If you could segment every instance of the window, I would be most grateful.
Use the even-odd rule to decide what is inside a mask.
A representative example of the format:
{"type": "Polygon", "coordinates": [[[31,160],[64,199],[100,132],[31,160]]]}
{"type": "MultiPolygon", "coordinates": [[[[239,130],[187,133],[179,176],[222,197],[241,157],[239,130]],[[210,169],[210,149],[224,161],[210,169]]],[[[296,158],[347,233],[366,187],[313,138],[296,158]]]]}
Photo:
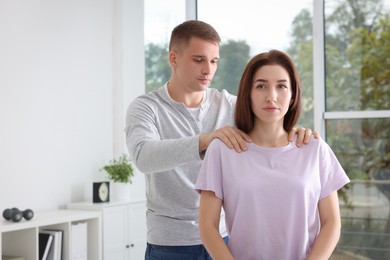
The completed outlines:
{"type": "Polygon", "coordinates": [[[170,69],[167,58],[169,36],[174,26],[185,20],[186,9],[194,7],[184,6],[190,3],[197,4],[198,19],[209,23],[220,33],[222,40],[218,69],[211,87],[219,89],[226,89],[233,94],[237,93],[238,83],[247,61],[255,54],[272,49],[279,49],[288,53],[297,65],[303,86],[303,110],[299,124],[320,131],[322,136],[330,145],[353,182],[340,192],[340,198],[342,221],[342,234],[335,253],[343,259],[346,255],[374,259],[390,259],[390,42],[390,0],[323,0],[317,1],[301,0],[297,1],[275,0],[270,4],[265,1],[243,0],[239,1],[207,0],[188,1],[175,0],[167,3],[156,0],[145,0],[146,77],[146,91],[159,87],[169,79],[170,69]]]}
{"type": "Polygon", "coordinates": [[[222,39],[218,69],[211,87],[228,90],[231,94],[237,94],[238,84],[245,66],[249,59],[256,54],[274,49],[278,49],[289,54],[298,68],[303,89],[304,110],[298,124],[313,128],[313,99],[312,28],[312,10],[313,2],[309,0],[290,1],[278,0],[272,2],[247,0],[235,1],[213,0],[214,1],[198,0],[198,19],[211,24],[219,33],[222,39]],[[217,12],[214,10],[224,10],[217,12]]]}
{"type": "Polygon", "coordinates": [[[390,30],[389,1],[378,0],[360,1],[346,1],[326,0],[324,6],[325,28],[325,111],[324,115],[327,141],[337,156],[352,181],[348,189],[343,190],[347,200],[341,207],[342,219],[342,234],[338,247],[340,251],[373,259],[390,259],[390,220],[389,216],[390,186],[390,51],[390,30]]]}
{"type": "Polygon", "coordinates": [[[169,80],[171,70],[168,60],[168,46],[171,32],[176,25],[185,21],[185,1],[179,0],[164,1],[154,0],[145,0],[145,73],[146,81],[145,92],[147,92],[159,88],[169,80]]]}

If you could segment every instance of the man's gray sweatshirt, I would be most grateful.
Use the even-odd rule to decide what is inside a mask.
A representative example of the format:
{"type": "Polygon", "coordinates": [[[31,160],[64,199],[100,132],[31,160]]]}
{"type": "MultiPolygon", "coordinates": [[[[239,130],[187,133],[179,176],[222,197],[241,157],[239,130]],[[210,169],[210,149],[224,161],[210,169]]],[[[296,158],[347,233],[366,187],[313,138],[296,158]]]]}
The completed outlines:
{"type": "MultiPolygon", "coordinates": [[[[131,103],[127,111],[125,129],[128,149],[133,162],[138,169],[145,174],[147,198],[147,242],[153,244],[171,246],[192,245],[201,244],[198,226],[199,195],[194,188],[202,162],[199,152],[199,136],[227,125],[233,126],[234,120],[234,109],[237,98],[225,91],[220,92],[212,88],[208,88],[205,93],[205,99],[200,106],[198,118],[194,118],[188,109],[181,103],[177,103],[169,97],[166,84],[157,90],[140,96],[131,103]]],[[[227,235],[222,217],[220,230],[222,235],[227,235]]]]}

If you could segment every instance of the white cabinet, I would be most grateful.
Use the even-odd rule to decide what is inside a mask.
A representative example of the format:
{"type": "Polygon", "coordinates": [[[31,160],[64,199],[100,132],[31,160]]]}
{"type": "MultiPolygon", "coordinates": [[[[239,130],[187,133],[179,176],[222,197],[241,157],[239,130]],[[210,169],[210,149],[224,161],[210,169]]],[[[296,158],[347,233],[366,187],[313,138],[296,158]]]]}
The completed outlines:
{"type": "Polygon", "coordinates": [[[68,204],[68,209],[78,209],[99,211],[102,212],[103,248],[103,260],[135,260],[144,259],[144,255],[146,247],[146,204],[145,200],[139,200],[139,201],[99,203],[85,202],[72,203],[68,204]]]}
{"type": "Polygon", "coordinates": [[[129,206],[129,238],[130,244],[129,259],[133,260],[137,260],[144,259],[146,247],[147,240],[146,213],[146,201],[136,203],[130,203],[129,206]]]}
{"type": "Polygon", "coordinates": [[[102,246],[101,227],[101,212],[92,212],[69,210],[53,210],[55,211],[36,212],[34,218],[28,221],[23,219],[21,222],[14,223],[3,219],[0,223],[0,256],[5,255],[21,256],[26,260],[37,260],[39,252],[39,231],[42,229],[59,229],[63,231],[63,259],[68,260],[72,259],[71,255],[72,249],[72,225],[80,223],[86,223],[87,229],[87,255],[89,260],[102,260],[101,250],[102,246]]]}
{"type": "Polygon", "coordinates": [[[128,218],[128,205],[116,205],[118,206],[104,207],[103,210],[103,245],[104,259],[111,260],[117,259],[118,260],[123,260],[128,259],[127,255],[129,246],[128,238],[128,234],[127,230],[129,230],[127,218],[128,218]]]}

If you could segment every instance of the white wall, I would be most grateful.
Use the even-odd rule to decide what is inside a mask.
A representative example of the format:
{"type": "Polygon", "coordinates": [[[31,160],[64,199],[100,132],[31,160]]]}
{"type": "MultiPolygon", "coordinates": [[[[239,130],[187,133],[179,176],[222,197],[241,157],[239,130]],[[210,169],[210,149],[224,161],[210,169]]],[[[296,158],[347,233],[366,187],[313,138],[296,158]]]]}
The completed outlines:
{"type": "MultiPolygon", "coordinates": [[[[123,105],[121,111],[123,111],[123,118],[125,118],[125,111],[132,100],[145,92],[145,61],[144,38],[144,0],[125,0],[123,6],[123,11],[124,15],[122,24],[123,24],[123,71],[123,91],[122,95],[123,105]]],[[[145,176],[136,169],[136,173],[131,190],[131,196],[134,198],[138,198],[145,197],[145,176]]],[[[122,116],[118,118],[122,125],[119,125],[119,132],[114,136],[122,136],[122,150],[116,148],[116,153],[123,151],[127,152],[125,141],[125,135],[120,135],[123,131],[125,120],[122,120],[122,116]]]]}
{"type": "MultiPolygon", "coordinates": [[[[114,150],[120,149],[114,143],[114,139],[119,140],[123,132],[115,130],[124,118],[124,111],[130,101],[142,92],[144,73],[132,76],[139,85],[131,87],[124,97],[125,89],[129,89],[119,75],[124,75],[126,67],[117,58],[128,48],[132,48],[132,42],[118,50],[118,43],[123,37],[123,31],[116,28],[125,20],[116,20],[115,14],[122,11],[116,6],[125,6],[124,1],[132,2],[132,0],[0,0],[0,210],[10,207],[31,208],[36,211],[64,207],[68,202],[91,199],[92,181],[103,178],[103,173],[98,170],[115,155],[114,150]],[[114,109],[114,104],[119,100],[124,100],[120,109],[114,109]]],[[[143,4],[142,0],[133,1],[141,10],[132,9],[123,14],[123,18],[137,14],[138,24],[143,24],[143,4]]],[[[143,26],[134,33],[133,43],[143,46],[143,26]]],[[[142,55],[135,62],[144,61],[142,55]]]]}
{"type": "MultiPolygon", "coordinates": [[[[136,97],[144,93],[145,89],[145,67],[144,34],[144,0],[113,0],[114,6],[114,28],[113,32],[114,38],[114,90],[114,153],[115,157],[127,152],[126,143],[124,132],[126,110],[131,101],[136,97]]],[[[135,175],[131,189],[131,198],[136,199],[145,198],[145,180],[144,175],[135,168],[135,175]]]]}

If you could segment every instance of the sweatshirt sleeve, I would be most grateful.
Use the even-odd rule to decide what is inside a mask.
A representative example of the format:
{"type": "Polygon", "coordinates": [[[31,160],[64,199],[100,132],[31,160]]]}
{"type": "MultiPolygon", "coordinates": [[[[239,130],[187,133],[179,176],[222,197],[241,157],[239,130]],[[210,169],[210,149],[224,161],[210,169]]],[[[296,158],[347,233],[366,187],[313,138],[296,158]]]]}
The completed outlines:
{"type": "Polygon", "coordinates": [[[199,136],[193,136],[174,139],[162,139],[158,130],[159,118],[155,107],[144,97],[137,97],[130,105],[126,114],[126,125],[125,130],[127,147],[133,162],[138,169],[144,173],[150,173],[166,171],[185,163],[193,161],[200,160],[199,149],[199,136]]]}

